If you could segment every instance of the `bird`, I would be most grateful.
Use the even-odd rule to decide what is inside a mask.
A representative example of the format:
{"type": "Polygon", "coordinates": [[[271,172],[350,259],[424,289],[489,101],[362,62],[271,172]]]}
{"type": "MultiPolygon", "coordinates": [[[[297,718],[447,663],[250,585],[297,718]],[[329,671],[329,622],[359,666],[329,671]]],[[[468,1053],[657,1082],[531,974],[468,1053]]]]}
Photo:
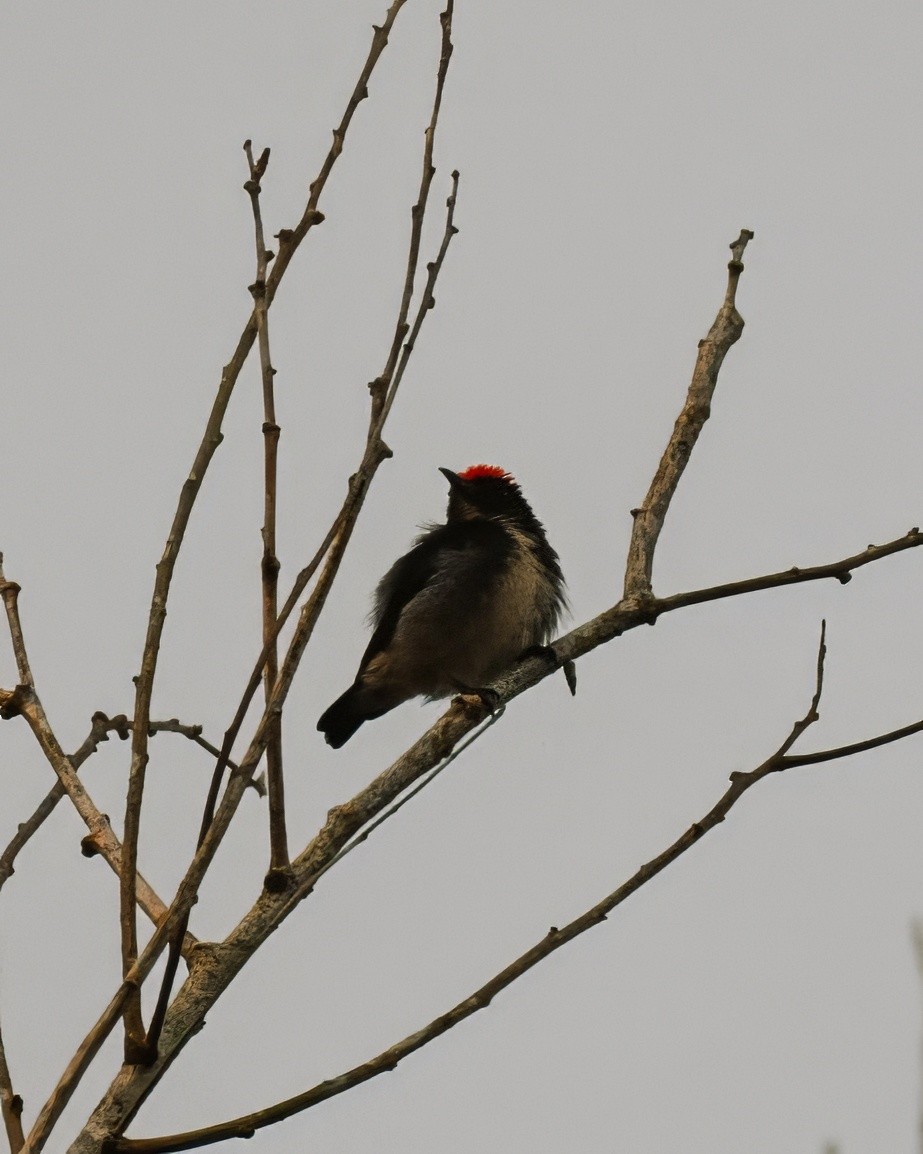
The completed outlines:
{"type": "Polygon", "coordinates": [[[378,584],[370,620],[373,630],[353,684],[322,714],[316,726],[330,746],[340,749],[361,725],[420,695],[431,701],[457,693],[482,693],[492,680],[521,657],[545,647],[567,607],[565,584],[558,556],[515,479],[499,465],[476,464],[459,473],[440,467],[450,487],[445,524],[428,524],[408,552],[395,562],[378,584]]]}

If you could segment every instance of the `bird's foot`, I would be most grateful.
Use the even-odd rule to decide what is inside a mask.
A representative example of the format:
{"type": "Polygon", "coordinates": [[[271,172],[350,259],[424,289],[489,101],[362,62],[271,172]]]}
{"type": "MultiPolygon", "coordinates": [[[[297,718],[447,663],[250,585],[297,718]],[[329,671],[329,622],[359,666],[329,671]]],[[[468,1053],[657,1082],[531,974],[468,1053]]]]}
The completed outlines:
{"type": "Polygon", "coordinates": [[[496,716],[500,702],[500,696],[497,691],[489,687],[472,687],[459,682],[455,682],[455,687],[458,693],[469,696],[475,696],[480,699],[485,709],[492,717],[496,716]]]}

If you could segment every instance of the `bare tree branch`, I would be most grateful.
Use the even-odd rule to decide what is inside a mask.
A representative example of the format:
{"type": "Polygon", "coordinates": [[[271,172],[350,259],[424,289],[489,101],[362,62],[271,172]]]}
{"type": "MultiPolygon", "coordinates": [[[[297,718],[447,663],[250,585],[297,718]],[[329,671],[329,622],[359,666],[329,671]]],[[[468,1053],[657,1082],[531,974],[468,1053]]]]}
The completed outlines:
{"type": "MultiPolygon", "coordinates": [[[[450,754],[456,743],[484,718],[484,704],[479,698],[456,697],[445,714],[392,765],[348,802],[331,810],[325,825],[293,863],[295,885],[282,895],[264,892],[231,935],[222,943],[203,946],[193,956],[203,960],[178,993],[165,1025],[160,1055],[151,1067],[124,1069],[97,1110],[85,1135],[99,1143],[112,1132],[109,1124],[114,1113],[124,1117],[126,1126],[146,1093],[193,1034],[198,1023],[256,949],[296,907],[347,842],[421,776],[450,754]]],[[[832,577],[841,581],[853,570],[904,549],[923,545],[923,535],[914,529],[904,537],[853,556],[814,569],[797,569],[653,601],[657,614],[711,600],[804,581],[832,577]]],[[[559,660],[576,658],[625,631],[651,622],[650,608],[621,608],[621,603],[559,639],[552,647],[559,660]]],[[[509,701],[554,672],[542,656],[530,658],[493,683],[501,704],[509,701]]],[[[165,922],[160,925],[139,960],[136,973],[142,977],[151,967],[182,906],[179,895],[165,922]]],[[[84,1044],[95,1052],[117,1019],[122,993],[118,993],[84,1044]]],[[[184,886],[198,886],[200,862],[194,861],[180,890],[183,902],[190,900],[184,886]]],[[[66,1071],[59,1084],[61,1092],[71,1091],[74,1072],[85,1064],[74,1059],[74,1071],[66,1071]]],[[[250,773],[258,761],[251,749],[241,763],[240,776],[250,773]]],[[[75,1147],[75,1154],[95,1148],[88,1144],[75,1147]]],[[[643,870],[661,862],[662,855],[643,870]]],[[[823,760],[823,753],[808,756],[823,760]]],[[[228,791],[239,778],[235,774],[228,791]]]]}
{"type": "MultiPolygon", "coordinates": [[[[277,642],[273,634],[278,613],[278,577],[280,566],[276,550],[277,459],[280,430],[276,416],[274,390],[275,370],[271,364],[268,312],[266,306],[266,282],[268,263],[274,255],[266,250],[260,204],[261,180],[268,164],[269,148],[265,149],[258,160],[254,161],[251,144],[248,139],[244,145],[250,176],[244,187],[250,198],[254,221],[256,256],[256,277],[251,289],[255,304],[264,411],[263,423],[264,461],[264,497],[263,554],[261,563],[263,640],[270,643],[264,674],[265,697],[268,703],[278,672],[277,642]]],[[[280,715],[266,745],[269,794],[270,862],[267,884],[286,888],[289,865],[285,816],[281,729],[280,715]]]]}
{"type": "Polygon", "coordinates": [[[730,246],[732,251],[726,295],[708,335],[699,345],[699,352],[685,403],[642,506],[632,511],[634,523],[627,559],[623,595],[624,599],[650,597],[654,552],[672,498],[703,426],[710,414],[710,407],[720,369],[728,350],[739,339],[745,323],[736,308],[736,289],[743,268],[742,259],[745,247],[755,234],[745,228],[730,246]]]}
{"type": "MultiPolygon", "coordinates": [[[[400,383],[400,374],[396,372],[401,347],[409,331],[407,320],[413,296],[423,226],[431,183],[436,171],[433,162],[435,136],[445,83],[453,50],[451,36],[455,0],[447,0],[446,10],[440,14],[442,34],[435,95],[429,123],[425,131],[421,182],[417,200],[411,210],[412,226],[403,293],[391,349],[384,371],[378,379],[370,385],[374,402],[369,436],[377,438],[387,419],[400,383]]],[[[407,353],[411,352],[424,314],[419,311],[417,327],[404,346],[407,353]]],[[[428,284],[422,299],[423,309],[432,308],[431,284],[428,284]]],[[[453,190],[449,203],[450,212],[454,207],[458,173],[453,172],[453,190]]],[[[444,252],[435,264],[440,265],[444,252]]],[[[444,239],[444,248],[448,247],[448,239],[444,239]]],[[[432,277],[433,269],[432,264],[429,268],[432,277]]]]}
{"type": "MultiPolygon", "coordinates": [[[[280,428],[276,421],[274,394],[274,369],[271,364],[266,287],[267,264],[274,255],[266,249],[260,203],[261,179],[268,165],[270,150],[265,148],[257,161],[253,158],[252,143],[248,138],[243,146],[248,163],[249,177],[244,186],[250,198],[254,222],[256,253],[256,277],[249,289],[254,300],[264,409],[263,430],[264,456],[264,499],[263,554],[261,564],[262,598],[262,628],[264,644],[269,643],[264,678],[266,700],[270,699],[278,672],[278,659],[274,628],[276,622],[279,562],[276,553],[277,456],[280,428]]],[[[266,751],[269,789],[270,863],[266,884],[272,888],[285,889],[289,876],[285,814],[281,730],[281,713],[276,715],[268,738],[266,751]]],[[[158,996],[142,1050],[135,1048],[133,1056],[136,1061],[150,1062],[155,1055],[179,963],[182,942],[188,926],[188,915],[178,925],[172,938],[158,996]]],[[[224,772],[219,762],[213,772],[213,783],[224,772]]],[[[197,842],[199,847],[207,829],[204,822],[197,842]]]]}
{"type": "MultiPolygon", "coordinates": [[[[425,137],[423,171],[420,193],[412,212],[412,226],[404,288],[391,351],[384,373],[372,384],[372,414],[362,465],[352,480],[365,476],[365,486],[355,490],[356,498],[331,541],[330,551],[316,584],[303,609],[284,661],[281,677],[273,666],[272,685],[266,678],[267,696],[265,711],[258,730],[259,750],[253,746],[244,761],[245,765],[255,756],[254,766],[280,730],[282,706],[338,569],[377,466],[390,454],[380,435],[402,374],[427,312],[434,306],[432,290],[455,230],[453,219],[459,174],[454,171],[452,191],[447,201],[447,222],[437,259],[429,263],[426,289],[420,301],[410,339],[400,348],[408,331],[407,316],[411,304],[428,193],[435,170],[432,164],[433,145],[441,99],[451,53],[451,20],[454,0],[449,0],[446,11],[441,14],[442,40],[434,104],[425,137]],[[272,691],[277,687],[282,695],[278,701],[272,691]]],[[[144,1053],[135,1056],[147,1066],[154,1061],[178,959],[176,947],[172,944],[144,1053]]],[[[292,875],[286,852],[284,865],[272,866],[266,879],[267,889],[277,892],[290,887],[292,875]]],[[[214,787],[224,770],[221,759],[216,766],[199,842],[216,827],[212,809],[217,795],[214,787]]],[[[268,616],[264,615],[264,649],[268,669],[274,653],[274,632],[268,616]]],[[[225,829],[240,797],[240,789],[229,789],[224,800],[232,799],[230,809],[223,804],[225,829]]],[[[261,362],[264,367],[264,396],[267,376],[271,384],[267,337],[261,347],[261,362]]],[[[254,209],[259,245],[260,230],[258,200],[254,209]]],[[[186,919],[177,924],[175,942],[186,927],[186,919]]],[[[224,750],[229,750],[234,738],[226,735],[224,750]]],[[[251,197],[255,202],[259,191],[251,191],[251,197]]],[[[252,172],[256,169],[248,152],[252,172]]],[[[270,766],[270,784],[274,777],[270,766]]],[[[237,716],[245,715],[242,707],[237,716]]]]}
{"type": "Polygon", "coordinates": [[[343,504],[312,561],[302,570],[280,611],[277,531],[279,439],[267,313],[288,266],[306,234],[325,219],[319,201],[404,0],[391,1],[384,24],[375,28],[369,53],[296,227],[278,232],[278,256],[267,250],[260,202],[269,149],[255,159],[250,141],[245,142],[256,251],[253,308],[221,377],[190,473],[183,484],[156,572],[131,721],[95,713],[89,736],[73,755],[64,754],[37,692],[19,617],[19,586],[5,579],[0,554],[0,583],[19,682],[0,691],[0,717],[24,717],[56,775],[56,783],[0,856],[0,889],[13,874],[16,858],[66,793],[88,827],[83,853],[103,855],[119,877],[121,984],[79,1047],[25,1139],[21,1110],[0,1034],[0,1108],[12,1154],[39,1154],[88,1067],[121,1019],[125,1028],[125,1061],[71,1149],[72,1154],[185,1150],[252,1133],[383,1073],[489,1003],[497,994],[563,945],[592,927],[720,824],[743,794],[768,774],[844,758],[923,732],[923,720],[858,742],[805,754],[791,752],[818,718],[824,683],[825,623],[821,628],[814,691],[808,711],[769,758],[748,773],[731,773],[729,786],[707,814],[615,890],[561,929],[556,927],[456,1006],[363,1064],[275,1105],[213,1126],[161,1138],[126,1140],[124,1130],[230,982],[325,874],[419,793],[500,717],[511,700],[562,667],[572,688],[574,660],[625,632],[683,607],[830,576],[845,584],[856,569],[923,542],[918,530],[840,561],[661,597],[651,587],[655,552],[673,497],[707,419],[724,357],[744,330],[735,297],[751,232],[743,229],[732,247],[725,298],[699,351],[685,402],[641,508],[635,509],[621,600],[496,679],[496,712],[487,719],[487,695],[461,696],[415,744],[352,798],[333,808],[310,842],[290,860],[284,798],[282,712],[378,468],[391,453],[383,432],[425,317],[435,305],[434,288],[453,236],[459,173],[453,171],[442,242],[425,278],[419,275],[424,223],[434,176],[434,143],[452,51],[453,0],[446,0],[431,116],[424,134],[421,181],[411,211],[409,241],[393,333],[388,332],[384,369],[370,384],[369,423],[357,470],[349,479],[343,504]],[[234,388],[254,343],[258,344],[263,400],[262,650],[220,750],[203,740],[200,727],[150,720],[153,690],[174,571],[196,501],[219,443],[234,388]],[[215,757],[198,843],[169,908],[149,888],[138,870],[142,805],[152,734],[177,731],[215,757]],[[265,754],[268,774],[270,856],[262,893],[237,926],[220,942],[199,943],[187,931],[191,909],[247,788],[260,788],[255,775],[265,754]],[[132,744],[122,844],[90,797],[78,771],[112,730],[132,744]],[[140,990],[167,946],[165,973],[149,1031],[144,1030],[140,990]],[[244,756],[235,764],[230,757],[262,680],[264,701],[244,756]],[[138,948],[137,905],[152,918],[156,927],[146,947],[138,948]],[[300,614],[281,658],[279,637],[298,605],[300,614]],[[189,965],[185,982],[172,997],[181,949],[189,965]]]}
{"type": "MultiPolygon", "coordinates": [[[[451,752],[457,742],[483,719],[483,704],[479,699],[457,697],[444,715],[407,752],[348,803],[331,811],[327,823],[294,863],[296,882],[293,892],[280,896],[264,894],[226,942],[208,950],[208,966],[199,971],[203,980],[182,986],[165,1030],[165,1052],[149,1070],[120,1074],[92,1118],[83,1149],[91,1150],[109,1134],[112,1114],[132,1115],[145,1091],[159,1078],[171,1059],[166,1051],[177,1052],[193,1033],[195,1024],[242,967],[241,942],[251,951],[272,932],[307,893],[329,862],[358,831],[423,774],[451,752]]],[[[574,659],[631,628],[654,622],[660,614],[704,602],[812,580],[834,578],[845,584],[854,569],[923,543],[923,537],[916,528],[903,537],[832,563],[807,569],[794,569],[651,601],[643,609],[620,603],[559,639],[552,648],[559,661],[574,659]]],[[[500,702],[509,701],[554,672],[542,657],[531,658],[493,683],[500,702]]],[[[112,1008],[120,1003],[118,993],[86,1042],[98,1048],[113,1023],[112,1008]]],[[[245,778],[258,763],[259,731],[238,772],[245,778]]],[[[147,973],[163,943],[158,940],[162,925],[150,943],[138,971],[147,973]]],[[[74,1073],[82,1064],[76,1060],[58,1085],[62,1094],[71,1092],[74,1073]]],[[[195,861],[188,876],[190,887],[198,884],[198,865],[195,861]]],[[[47,1106],[55,1114],[58,1110],[56,1095],[47,1106]]]]}
{"type": "MultiPolygon", "coordinates": [[[[295,875],[294,899],[299,901],[349,839],[425,773],[438,764],[484,717],[487,709],[479,698],[460,697],[412,747],[349,801],[330,810],[325,825],[293,863],[295,875]]],[[[699,603],[821,578],[849,579],[850,571],[897,552],[923,544],[923,536],[915,529],[902,538],[830,564],[807,569],[795,569],[660,599],[652,599],[639,607],[634,599],[622,602],[566,634],[551,646],[559,664],[578,658],[627,631],[654,622],[662,614],[699,603]]],[[[556,671],[543,656],[529,658],[495,681],[492,687],[500,704],[507,703],[556,671]]]]}

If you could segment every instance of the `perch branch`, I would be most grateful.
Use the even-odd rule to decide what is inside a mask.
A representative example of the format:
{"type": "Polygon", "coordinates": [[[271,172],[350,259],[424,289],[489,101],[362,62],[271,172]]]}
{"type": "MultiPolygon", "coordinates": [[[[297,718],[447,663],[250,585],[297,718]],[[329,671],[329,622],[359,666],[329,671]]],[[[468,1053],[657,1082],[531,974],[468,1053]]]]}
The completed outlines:
{"type": "MultiPolygon", "coordinates": [[[[325,825],[293,863],[295,886],[281,895],[264,892],[225,942],[209,947],[209,965],[187,979],[177,995],[164,1030],[162,1052],[151,1069],[124,1072],[117,1077],[92,1117],[97,1134],[108,1136],[129,1123],[145,1094],[161,1076],[210,1008],[254,952],[311,890],[313,885],[352,836],[451,751],[460,739],[483,719],[484,707],[480,699],[457,697],[448,710],[402,757],[347,803],[331,810],[325,825]]],[[[923,542],[916,529],[905,537],[831,565],[791,572],[721,587],[723,597],[822,576],[844,579],[852,569],[923,542]]],[[[579,656],[624,631],[650,622],[645,611],[633,606],[622,610],[618,628],[613,627],[611,610],[570,633],[554,645],[559,660],[579,656]]],[[[553,672],[545,657],[531,658],[494,683],[500,702],[508,701],[553,672]]],[[[615,894],[615,906],[688,847],[703,834],[698,822],[679,842],[641,870],[615,894]]],[[[742,793],[740,778],[713,812],[742,793]]],[[[768,769],[764,764],[745,788],[782,765],[768,769]]],[[[574,922],[554,948],[581,931],[574,922]]],[[[813,761],[829,759],[834,750],[807,756],[813,761]]],[[[698,600],[714,599],[714,589],[697,593],[698,600]]],[[[784,757],[794,738],[790,736],[777,753],[784,757]]],[[[672,609],[691,602],[688,595],[681,595],[672,609]]],[[[601,919],[590,910],[587,926],[601,919]]],[[[891,733],[877,740],[877,744],[896,739],[891,733]]]]}
{"type": "Polygon", "coordinates": [[[632,511],[634,522],[627,558],[623,598],[650,598],[654,552],[671,501],[701,431],[710,414],[710,407],[720,369],[728,350],[739,339],[745,324],[736,307],[736,290],[743,267],[742,258],[747,244],[754,234],[748,230],[742,230],[737,240],[730,245],[732,252],[725,298],[706,338],[701,343],[686,400],[642,506],[632,511]]]}
{"type": "MultiPolygon", "coordinates": [[[[401,1060],[451,1029],[461,1021],[489,1005],[497,994],[569,941],[606,920],[610,913],[720,824],[741,796],[766,776],[795,767],[848,756],[850,751],[872,748],[897,738],[891,733],[855,745],[794,757],[788,754],[792,746],[818,718],[818,707],[822,695],[826,649],[823,624],[817,655],[814,693],[806,715],[796,722],[777,750],[764,763],[747,773],[731,773],[730,785],[716,804],[667,849],[641,867],[632,877],[588,910],[562,928],[552,927],[543,938],[464,1000],[426,1025],[366,1062],[280,1103],[219,1124],[159,1138],[115,1140],[107,1146],[107,1154],[165,1154],[197,1148],[235,1137],[248,1138],[261,1129],[310,1108],[380,1074],[394,1069],[401,1060]]],[[[904,732],[923,730],[923,721],[904,732]]]]}

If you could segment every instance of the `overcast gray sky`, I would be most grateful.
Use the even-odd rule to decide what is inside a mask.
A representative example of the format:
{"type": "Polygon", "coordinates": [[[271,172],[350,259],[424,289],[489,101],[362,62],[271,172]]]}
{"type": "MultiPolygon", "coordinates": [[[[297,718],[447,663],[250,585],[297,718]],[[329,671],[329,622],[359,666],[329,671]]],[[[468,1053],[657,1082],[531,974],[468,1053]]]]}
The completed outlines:
{"type": "MultiPolygon", "coordinates": [[[[921,31],[918,3],[499,4],[459,0],[426,249],[436,249],[451,169],[461,170],[456,237],[385,437],[395,454],[382,468],[290,702],[286,731],[291,842],[300,849],[333,805],[354,793],[438,717],[440,706],[405,705],[332,752],[314,729],[318,714],[354,677],[372,586],[424,522],[443,515],[446,485],[436,467],[496,461],[517,475],[564,562],[576,624],[616,601],[631,524],[681,404],[697,350],[724,292],[728,242],[753,228],[738,300],[747,328],[725,361],[712,414],[670,513],[654,567],[658,594],[839,558],[920,525],[921,31]]],[[[220,374],[249,311],[254,259],[242,140],[273,148],[262,200],[269,234],[295,224],[386,3],[30,3],[0,11],[2,460],[0,545],[20,599],[39,691],[67,749],[80,744],[94,710],[130,711],[155,567],[220,374]]],[[[748,795],[725,824],[600,926],[544,963],[479,1014],[387,1075],[256,1137],[246,1149],[366,1154],[558,1151],[713,1154],[815,1152],[834,1139],[846,1154],[915,1151],[921,1012],[908,924],[922,910],[920,739],[768,780],[748,795]]],[[[135,1136],[197,1126],[266,1105],[359,1063],[460,1000],[545,933],[599,900],[712,806],[731,771],[753,768],[774,750],[810,702],[820,618],[829,621],[826,697],[804,751],[858,740],[923,717],[923,628],[918,610],[922,557],[911,551],[862,570],[848,586],[817,583],[688,610],[598,650],[580,663],[577,699],[554,677],[514,704],[486,738],[329,876],[233,985],[132,1126],[135,1136]]],[[[271,313],[281,445],[280,551],[284,587],[315,549],[360,458],[371,380],[383,367],[395,315],[439,41],[438,4],[411,0],[402,11],[321,205],[328,218],[300,251],[271,313]]],[[[118,981],[117,889],[106,865],[79,857],[80,820],[63,804],[0,897],[0,1017],[16,1084],[30,1120],[118,981]]],[[[259,646],[260,406],[256,361],[245,369],[176,574],[152,712],[224,732],[259,646]]],[[[192,849],[208,766],[178,738],[155,738],[140,866],[167,897],[192,849]]],[[[200,937],[226,934],[258,893],[266,861],[266,805],[248,796],[193,916],[200,937]]],[[[21,722],[4,724],[2,845],[51,782],[21,722]]],[[[87,788],[120,830],[128,747],[113,740],[86,769],[87,788]]],[[[85,1081],[50,1149],[63,1150],[118,1067],[114,1042],[85,1081]]],[[[16,679],[7,643],[0,644],[0,685],[16,679]]]]}

